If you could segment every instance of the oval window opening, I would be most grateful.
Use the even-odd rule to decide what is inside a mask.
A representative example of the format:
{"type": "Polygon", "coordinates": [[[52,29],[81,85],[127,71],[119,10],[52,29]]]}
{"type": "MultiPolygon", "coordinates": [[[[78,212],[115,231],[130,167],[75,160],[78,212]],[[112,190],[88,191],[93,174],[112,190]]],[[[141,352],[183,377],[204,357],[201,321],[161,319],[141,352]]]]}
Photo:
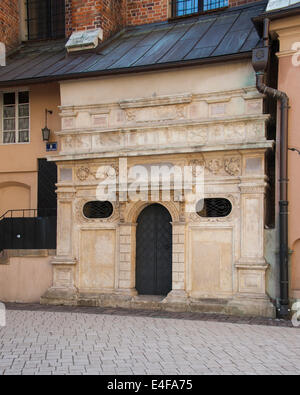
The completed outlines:
{"type": "Polygon", "coordinates": [[[92,201],[87,203],[86,203],[83,208],[83,213],[86,218],[91,219],[99,219],[108,218],[112,215],[113,211],[113,206],[110,202],[106,201],[107,202],[96,201],[92,201]]]}
{"type": "Polygon", "coordinates": [[[197,203],[197,208],[196,206],[197,213],[200,217],[209,218],[227,217],[232,211],[232,206],[231,202],[227,199],[221,198],[207,198],[203,200],[202,200],[197,203]]]}

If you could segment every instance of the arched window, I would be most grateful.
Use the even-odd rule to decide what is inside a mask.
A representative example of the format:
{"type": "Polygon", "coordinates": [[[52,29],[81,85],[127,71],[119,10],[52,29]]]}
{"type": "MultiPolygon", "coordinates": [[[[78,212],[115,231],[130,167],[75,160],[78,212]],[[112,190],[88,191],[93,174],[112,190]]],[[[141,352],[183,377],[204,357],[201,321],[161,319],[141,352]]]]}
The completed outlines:
{"type": "Polygon", "coordinates": [[[209,218],[227,217],[232,211],[232,206],[231,202],[227,199],[223,198],[206,198],[206,199],[199,201],[197,205],[197,213],[200,217],[209,218]]]}
{"type": "Polygon", "coordinates": [[[113,213],[113,206],[110,202],[106,201],[105,202],[99,201],[93,201],[86,203],[83,208],[83,213],[86,218],[91,219],[102,219],[109,218],[113,213]]]}

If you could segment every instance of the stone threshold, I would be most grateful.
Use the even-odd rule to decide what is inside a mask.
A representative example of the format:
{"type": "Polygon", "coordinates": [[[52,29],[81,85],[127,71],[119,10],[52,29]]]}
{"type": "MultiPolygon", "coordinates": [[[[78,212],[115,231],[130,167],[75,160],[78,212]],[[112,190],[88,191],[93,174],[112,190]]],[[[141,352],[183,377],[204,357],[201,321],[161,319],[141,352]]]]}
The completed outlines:
{"type": "Polygon", "coordinates": [[[251,325],[268,326],[294,328],[291,321],[287,320],[248,316],[237,316],[212,313],[200,313],[184,312],[156,311],[144,309],[138,309],[99,307],[70,306],[60,305],[28,304],[12,303],[6,303],[6,307],[8,311],[40,312],[45,312],[71,314],[111,315],[116,316],[125,316],[144,317],[166,319],[173,319],[210,322],[251,325]]]}
{"type": "Polygon", "coordinates": [[[162,311],[184,313],[208,313],[238,316],[254,316],[272,318],[276,318],[276,313],[274,305],[267,299],[260,298],[256,299],[245,298],[223,299],[194,299],[190,298],[174,299],[172,297],[156,296],[138,296],[114,294],[79,294],[68,291],[65,294],[63,290],[54,288],[48,291],[41,299],[41,304],[50,305],[63,305],[72,306],[131,309],[133,310],[138,309],[153,311],[162,311]]]}

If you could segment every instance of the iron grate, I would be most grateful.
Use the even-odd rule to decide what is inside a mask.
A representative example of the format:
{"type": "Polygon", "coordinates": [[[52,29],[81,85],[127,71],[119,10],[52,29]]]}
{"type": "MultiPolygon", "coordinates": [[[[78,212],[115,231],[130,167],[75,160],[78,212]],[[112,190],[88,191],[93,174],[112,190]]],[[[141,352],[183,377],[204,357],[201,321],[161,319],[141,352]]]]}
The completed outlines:
{"type": "Polygon", "coordinates": [[[198,206],[201,206],[201,210],[197,210],[197,214],[202,217],[211,218],[223,217],[227,217],[232,211],[232,206],[231,202],[227,199],[223,198],[207,198],[198,203],[198,206]]]}
{"type": "Polygon", "coordinates": [[[101,219],[108,218],[112,215],[113,211],[113,206],[110,202],[106,201],[107,202],[97,201],[92,201],[87,203],[86,203],[83,208],[83,213],[86,218],[91,219],[101,219]]]}

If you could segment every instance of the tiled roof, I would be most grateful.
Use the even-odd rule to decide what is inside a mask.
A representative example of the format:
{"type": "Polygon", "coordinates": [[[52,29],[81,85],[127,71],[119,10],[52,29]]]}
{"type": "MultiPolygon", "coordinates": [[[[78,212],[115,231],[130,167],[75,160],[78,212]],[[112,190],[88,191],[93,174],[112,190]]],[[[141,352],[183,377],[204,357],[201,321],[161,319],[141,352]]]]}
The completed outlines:
{"type": "Polygon", "coordinates": [[[66,78],[80,77],[117,72],[123,72],[143,70],[163,66],[167,67],[177,65],[192,64],[198,61],[213,61],[221,57],[247,54],[258,45],[260,39],[252,22],[252,18],[258,16],[266,10],[266,0],[201,16],[128,28],[101,46],[97,53],[79,53],[66,56],[65,41],[55,42],[26,43],[17,52],[8,59],[7,66],[0,68],[0,85],[25,82],[35,82],[45,80],[58,80],[66,78]]]}

